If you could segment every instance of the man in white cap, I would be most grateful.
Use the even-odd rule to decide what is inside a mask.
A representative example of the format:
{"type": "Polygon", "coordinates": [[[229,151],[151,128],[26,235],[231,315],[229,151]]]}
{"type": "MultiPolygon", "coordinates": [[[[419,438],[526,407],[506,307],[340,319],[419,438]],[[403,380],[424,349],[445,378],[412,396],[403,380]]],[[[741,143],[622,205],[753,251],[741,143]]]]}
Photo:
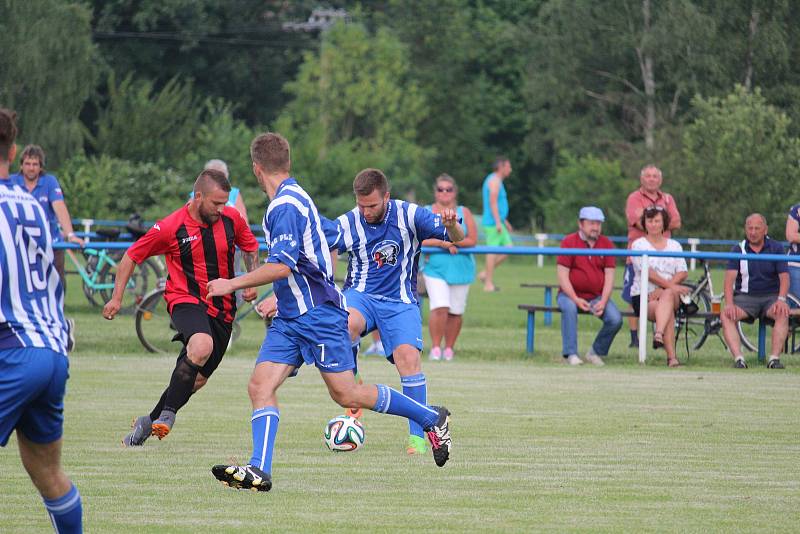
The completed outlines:
{"type": "MultiPolygon", "coordinates": [[[[562,353],[566,363],[573,365],[579,365],[585,363],[578,355],[577,329],[579,311],[590,313],[603,321],[603,326],[585,355],[585,360],[597,366],[604,365],[603,357],[607,355],[613,339],[621,327],[622,319],[619,310],[610,298],[613,289],[615,277],[615,256],[586,255],[588,256],[557,256],[557,272],[560,289],[557,299],[558,305],[562,313],[561,325],[562,333],[562,353]]],[[[561,243],[561,248],[570,249],[613,249],[615,245],[606,237],[601,235],[602,225],[605,218],[601,209],[593,206],[587,206],[580,209],[578,220],[578,231],[564,237],[561,243]]]]}

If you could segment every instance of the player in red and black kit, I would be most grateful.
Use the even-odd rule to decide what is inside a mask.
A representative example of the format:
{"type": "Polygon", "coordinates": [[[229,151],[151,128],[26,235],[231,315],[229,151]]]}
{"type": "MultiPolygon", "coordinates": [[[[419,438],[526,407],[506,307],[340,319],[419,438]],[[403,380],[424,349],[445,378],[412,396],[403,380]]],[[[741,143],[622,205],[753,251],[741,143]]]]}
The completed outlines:
{"type": "MultiPolygon", "coordinates": [[[[231,185],[225,175],[215,170],[203,170],[194,184],[194,198],[181,208],[158,222],[128,250],[119,263],[112,297],[103,310],[103,316],[110,321],[120,311],[122,295],[135,266],[152,255],[165,255],[169,275],[166,283],[165,298],[172,321],[184,346],[178,358],[168,386],[151,413],[134,419],[132,432],[123,439],[124,446],[141,446],[151,434],[163,439],[174,425],[176,413],[188,400],[192,394],[203,386],[222,360],[230,338],[236,309],[235,295],[207,298],[207,282],[219,278],[233,278],[235,245],[242,250],[245,267],[249,272],[257,266],[258,244],[246,222],[235,208],[226,206],[231,185]]],[[[244,291],[242,297],[249,302],[257,297],[256,289],[244,291]]]]}

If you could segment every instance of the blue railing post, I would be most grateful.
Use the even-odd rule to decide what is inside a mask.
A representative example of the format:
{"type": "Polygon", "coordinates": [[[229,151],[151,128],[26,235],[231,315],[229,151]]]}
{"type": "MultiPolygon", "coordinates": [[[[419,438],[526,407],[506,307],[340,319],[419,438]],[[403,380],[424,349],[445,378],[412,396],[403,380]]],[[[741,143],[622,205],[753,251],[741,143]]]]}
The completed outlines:
{"type": "Polygon", "coordinates": [[[527,352],[532,354],[534,351],[535,327],[535,311],[529,310],[527,320],[527,339],[526,346],[527,352]]]}
{"type": "Polygon", "coordinates": [[[763,319],[759,319],[758,338],[758,360],[761,364],[765,361],[766,357],[766,324],[763,319]]]}
{"type": "MultiPolygon", "coordinates": [[[[546,287],[545,290],[544,299],[545,305],[549,307],[552,306],[552,291],[551,287],[546,287]]],[[[545,311],[544,316],[544,325],[549,326],[552,324],[552,312],[548,311],[545,311]]]]}

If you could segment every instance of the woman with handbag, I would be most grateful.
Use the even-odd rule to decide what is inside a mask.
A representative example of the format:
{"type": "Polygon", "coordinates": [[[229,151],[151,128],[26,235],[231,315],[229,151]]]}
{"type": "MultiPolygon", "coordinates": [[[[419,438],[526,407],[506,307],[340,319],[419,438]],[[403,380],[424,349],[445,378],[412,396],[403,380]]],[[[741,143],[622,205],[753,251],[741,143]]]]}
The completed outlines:
{"type": "MultiPolygon", "coordinates": [[[[690,289],[680,284],[689,276],[685,259],[670,257],[649,257],[648,262],[649,268],[648,301],[647,318],[655,323],[655,331],[653,337],[653,348],[664,348],[667,354],[667,363],[669,367],[676,367],[680,365],[675,353],[675,314],[681,302],[680,297],[689,293],[690,289]]],[[[662,206],[650,206],[643,211],[641,222],[647,234],[633,242],[631,249],[640,251],[683,252],[682,246],[676,241],[665,237],[663,232],[669,227],[670,215],[662,206]]],[[[633,309],[638,316],[640,310],[641,276],[642,261],[641,256],[632,257],[634,271],[634,279],[631,290],[633,309]]]]}

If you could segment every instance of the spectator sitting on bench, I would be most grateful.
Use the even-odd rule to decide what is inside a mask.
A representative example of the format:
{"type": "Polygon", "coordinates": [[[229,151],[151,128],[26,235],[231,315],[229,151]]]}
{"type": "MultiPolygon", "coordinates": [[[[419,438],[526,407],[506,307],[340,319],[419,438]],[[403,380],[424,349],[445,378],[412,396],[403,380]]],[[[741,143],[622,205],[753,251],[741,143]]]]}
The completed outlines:
{"type": "MultiPolygon", "coordinates": [[[[667,354],[667,363],[669,367],[676,367],[680,365],[675,353],[675,330],[674,325],[675,313],[680,303],[680,296],[688,293],[690,289],[680,284],[689,276],[685,259],[670,257],[650,257],[648,275],[648,304],[647,315],[648,319],[655,322],[655,330],[653,336],[653,348],[664,348],[667,354]]],[[[682,247],[678,242],[665,236],[665,232],[670,226],[670,215],[667,209],[661,206],[653,205],[643,211],[640,222],[646,232],[645,236],[634,241],[630,250],[670,252],[682,252],[682,247]]],[[[632,305],[637,317],[640,312],[641,278],[642,260],[641,256],[633,256],[632,261],[634,272],[634,278],[631,288],[632,305]]]]}
{"type": "MultiPolygon", "coordinates": [[[[558,305],[562,313],[561,325],[562,335],[562,353],[567,364],[579,365],[584,363],[578,355],[577,330],[579,309],[602,319],[603,325],[585,356],[586,360],[597,366],[604,365],[603,357],[607,355],[613,339],[621,327],[622,319],[619,310],[610,298],[614,284],[615,260],[613,256],[557,256],[557,273],[560,289],[557,299],[558,305]]],[[[606,237],[601,235],[602,224],[605,216],[600,208],[590,206],[582,208],[579,213],[578,231],[564,237],[560,248],[587,249],[613,249],[615,245],[606,237]]]]}
{"type": "MultiPolygon", "coordinates": [[[[742,353],[736,321],[768,318],[774,322],[772,337],[772,348],[767,367],[771,369],[784,369],[779,357],[788,334],[788,320],[789,308],[786,301],[786,297],[789,287],[788,267],[786,261],[749,261],[729,260],[724,280],[724,290],[725,306],[722,316],[722,322],[724,338],[734,359],[734,368],[748,368],[742,353]]],[[[731,252],[746,254],[784,254],[783,245],[767,236],[767,221],[763,215],[755,213],[747,217],[745,224],[746,239],[732,248],[731,252]]]]}

